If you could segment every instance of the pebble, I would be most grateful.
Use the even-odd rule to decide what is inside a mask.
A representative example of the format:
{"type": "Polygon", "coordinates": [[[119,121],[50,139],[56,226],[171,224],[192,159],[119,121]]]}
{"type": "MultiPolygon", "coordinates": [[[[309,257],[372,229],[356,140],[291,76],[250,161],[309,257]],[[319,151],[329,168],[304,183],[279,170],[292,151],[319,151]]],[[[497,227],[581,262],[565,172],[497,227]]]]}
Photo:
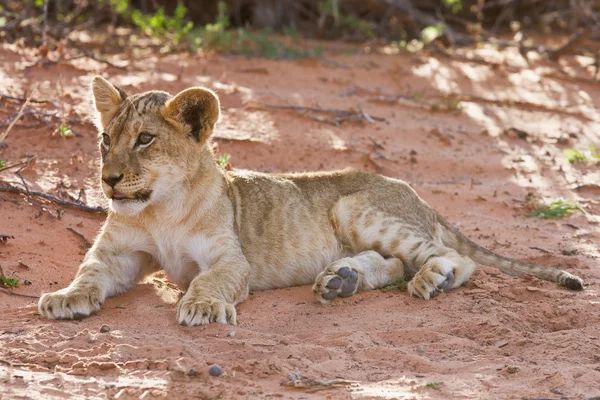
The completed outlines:
{"type": "Polygon", "coordinates": [[[424,351],[424,347],[422,345],[418,345],[420,346],[417,346],[416,351],[420,353],[423,353],[424,351]]]}
{"type": "Polygon", "coordinates": [[[100,327],[100,331],[101,333],[105,333],[110,332],[111,329],[110,328],[108,325],[105,324],[100,327]]]}
{"type": "Polygon", "coordinates": [[[188,372],[187,375],[191,377],[194,376],[198,375],[196,374],[198,373],[194,370],[196,369],[191,368],[188,372]]]}
{"type": "Polygon", "coordinates": [[[236,334],[236,332],[234,331],[232,331],[228,333],[229,338],[230,337],[234,337],[236,334]]]}
{"type": "Polygon", "coordinates": [[[209,368],[209,375],[217,377],[221,375],[222,374],[222,370],[220,366],[218,365],[214,365],[209,368]]]}

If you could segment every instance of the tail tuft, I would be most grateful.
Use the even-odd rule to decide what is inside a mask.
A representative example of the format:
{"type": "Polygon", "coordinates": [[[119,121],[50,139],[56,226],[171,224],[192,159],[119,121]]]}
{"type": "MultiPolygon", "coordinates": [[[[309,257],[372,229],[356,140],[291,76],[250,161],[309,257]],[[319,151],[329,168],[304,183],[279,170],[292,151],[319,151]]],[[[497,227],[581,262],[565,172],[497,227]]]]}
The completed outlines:
{"type": "Polygon", "coordinates": [[[571,290],[583,290],[583,280],[580,278],[571,274],[564,272],[565,273],[561,275],[559,279],[559,283],[571,290]]]}

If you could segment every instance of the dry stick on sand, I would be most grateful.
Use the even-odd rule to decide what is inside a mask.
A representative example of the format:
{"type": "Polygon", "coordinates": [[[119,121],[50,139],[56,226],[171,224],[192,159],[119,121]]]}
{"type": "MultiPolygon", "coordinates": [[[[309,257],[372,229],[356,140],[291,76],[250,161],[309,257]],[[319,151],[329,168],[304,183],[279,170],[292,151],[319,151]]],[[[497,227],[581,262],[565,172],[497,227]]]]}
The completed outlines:
{"type": "Polygon", "coordinates": [[[0,292],[15,296],[30,298],[39,299],[39,296],[25,294],[13,292],[7,289],[1,288],[0,287],[0,292]]]}
{"type": "Polygon", "coordinates": [[[35,91],[35,89],[34,89],[31,94],[25,101],[24,103],[21,107],[17,115],[7,128],[4,133],[0,135],[0,143],[2,143],[4,139],[5,139],[12,128],[15,124],[20,118],[23,114],[23,113],[35,91]]]}
{"type": "Polygon", "coordinates": [[[1,181],[7,185],[0,184],[0,192],[4,192],[24,194],[30,196],[39,197],[60,205],[77,209],[83,211],[87,212],[102,213],[106,214],[107,210],[101,207],[94,207],[88,206],[82,203],[77,203],[64,200],[52,195],[43,192],[35,191],[28,190],[28,188],[24,189],[14,186],[7,182],[1,181]]]}
{"type": "Polygon", "coordinates": [[[14,164],[0,168],[0,172],[10,169],[14,168],[27,166],[30,164],[31,160],[31,158],[28,159],[28,160],[20,162],[21,163],[14,164]]]}
{"type": "Polygon", "coordinates": [[[281,383],[282,386],[304,389],[308,389],[311,391],[315,391],[336,388],[345,388],[350,387],[358,383],[357,381],[346,380],[342,379],[326,380],[316,380],[311,378],[303,377],[297,367],[294,372],[289,372],[289,381],[281,383]]]}
{"type": "Polygon", "coordinates": [[[261,104],[262,107],[274,109],[292,110],[311,119],[315,120],[319,122],[323,122],[338,126],[342,121],[353,120],[360,122],[365,120],[371,123],[375,123],[375,121],[385,121],[384,118],[369,115],[359,107],[355,110],[349,110],[327,109],[316,107],[290,106],[267,104],[261,104]],[[319,115],[312,115],[309,113],[328,114],[332,114],[334,118],[329,118],[319,115]]]}
{"type": "Polygon", "coordinates": [[[14,236],[6,234],[0,234],[0,243],[5,244],[7,243],[8,239],[14,239],[14,236]]]}
{"type": "Polygon", "coordinates": [[[128,69],[124,66],[120,66],[106,60],[101,59],[93,55],[88,53],[84,53],[71,57],[61,57],[55,60],[44,60],[35,62],[29,65],[24,68],[24,72],[26,72],[30,69],[34,67],[39,66],[45,67],[47,66],[64,62],[68,62],[84,58],[88,58],[100,63],[105,64],[110,67],[126,71],[128,69]]]}
{"type": "Polygon", "coordinates": [[[50,100],[43,100],[31,98],[31,97],[28,99],[20,97],[11,96],[4,93],[0,92],[0,99],[4,99],[13,100],[21,102],[23,102],[27,100],[31,103],[36,103],[40,104],[49,103],[54,104],[54,102],[50,100]]]}
{"type": "Polygon", "coordinates": [[[65,228],[69,231],[73,233],[83,240],[82,246],[83,244],[86,248],[90,248],[92,245],[85,237],[84,235],[78,232],[72,228],[69,227],[65,228]]]}

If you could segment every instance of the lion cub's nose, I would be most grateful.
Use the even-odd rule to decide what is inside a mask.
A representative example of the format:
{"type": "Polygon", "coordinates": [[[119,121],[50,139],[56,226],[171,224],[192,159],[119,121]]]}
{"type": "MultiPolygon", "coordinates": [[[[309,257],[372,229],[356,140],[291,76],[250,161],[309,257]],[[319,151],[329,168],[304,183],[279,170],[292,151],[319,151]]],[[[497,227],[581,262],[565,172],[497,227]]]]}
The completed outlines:
{"type": "Polygon", "coordinates": [[[110,176],[106,177],[104,176],[103,175],[102,180],[111,187],[114,188],[114,186],[122,180],[124,176],[124,174],[122,174],[118,176],[110,176]]]}

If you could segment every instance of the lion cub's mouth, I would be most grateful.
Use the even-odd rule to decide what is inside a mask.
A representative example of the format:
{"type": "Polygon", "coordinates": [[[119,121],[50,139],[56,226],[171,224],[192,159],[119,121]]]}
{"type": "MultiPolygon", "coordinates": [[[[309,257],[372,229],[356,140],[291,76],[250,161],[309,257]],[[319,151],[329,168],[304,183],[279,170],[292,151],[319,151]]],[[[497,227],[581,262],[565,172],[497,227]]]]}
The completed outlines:
{"type": "Polygon", "coordinates": [[[125,195],[121,193],[114,191],[111,197],[112,200],[121,201],[132,201],[134,200],[144,202],[149,200],[151,196],[152,192],[151,190],[149,191],[141,191],[137,192],[132,195],[125,195]]]}

